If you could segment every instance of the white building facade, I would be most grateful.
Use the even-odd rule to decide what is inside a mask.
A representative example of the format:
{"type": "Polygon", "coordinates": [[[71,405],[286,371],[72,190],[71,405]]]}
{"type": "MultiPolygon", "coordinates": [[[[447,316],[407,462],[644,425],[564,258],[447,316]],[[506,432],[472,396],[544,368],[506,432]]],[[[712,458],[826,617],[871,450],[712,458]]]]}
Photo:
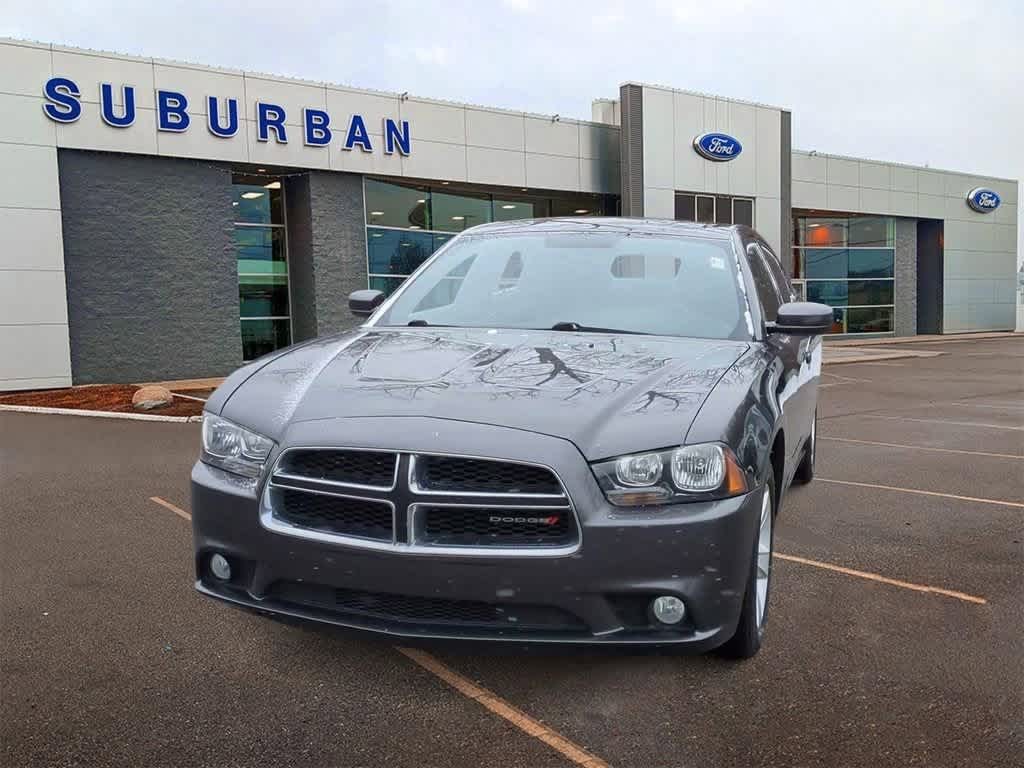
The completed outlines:
{"type": "Polygon", "coordinates": [[[0,175],[0,228],[8,239],[0,255],[0,390],[219,375],[274,348],[352,326],[344,301],[348,291],[369,286],[389,291],[453,234],[480,222],[541,216],[616,214],[753,225],[792,274],[797,292],[835,307],[835,333],[904,335],[1013,329],[1017,321],[1017,181],[805,152],[791,148],[791,114],[784,109],[635,83],[623,84],[618,98],[594,101],[593,121],[579,121],[151,59],[5,40],[0,41],[0,175]]]}

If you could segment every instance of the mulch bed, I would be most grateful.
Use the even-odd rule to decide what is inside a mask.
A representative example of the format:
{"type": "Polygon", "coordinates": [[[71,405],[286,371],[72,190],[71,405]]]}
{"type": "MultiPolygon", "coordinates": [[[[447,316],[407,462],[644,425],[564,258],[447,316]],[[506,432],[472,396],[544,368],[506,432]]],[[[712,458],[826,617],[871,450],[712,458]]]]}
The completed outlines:
{"type": "Polygon", "coordinates": [[[135,409],[132,404],[132,396],[139,387],[131,385],[95,385],[49,390],[39,390],[0,395],[0,404],[74,409],[129,413],[138,413],[171,416],[187,416],[202,415],[203,402],[176,397],[170,405],[149,410],[135,409]]]}

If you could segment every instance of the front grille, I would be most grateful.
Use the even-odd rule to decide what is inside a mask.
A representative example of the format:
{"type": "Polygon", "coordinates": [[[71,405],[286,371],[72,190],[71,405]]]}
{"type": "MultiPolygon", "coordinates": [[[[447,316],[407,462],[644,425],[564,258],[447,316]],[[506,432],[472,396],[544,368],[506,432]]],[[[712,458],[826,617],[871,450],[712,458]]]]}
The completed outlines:
{"type": "Polygon", "coordinates": [[[355,546],[380,548],[380,544],[362,541],[386,542],[397,550],[427,550],[432,547],[460,547],[468,554],[485,554],[485,550],[499,548],[546,550],[541,555],[563,554],[580,543],[580,531],[573,506],[558,477],[547,467],[500,460],[339,447],[288,449],[282,454],[271,474],[261,509],[263,526],[278,533],[311,537],[296,528],[316,532],[315,538],[355,546]]]}
{"type": "Polygon", "coordinates": [[[585,624],[573,614],[554,606],[515,604],[416,596],[333,588],[292,582],[283,582],[275,585],[269,596],[282,601],[324,609],[342,616],[425,627],[448,627],[491,629],[497,628],[521,631],[580,631],[586,628],[585,624]]]}
{"type": "Polygon", "coordinates": [[[393,512],[388,503],[312,493],[300,490],[280,488],[271,488],[272,502],[275,516],[288,523],[299,527],[342,535],[389,541],[393,540],[393,512]]]}
{"type": "Polygon", "coordinates": [[[424,490],[447,492],[501,494],[538,494],[559,495],[563,493],[560,483],[549,469],[537,466],[481,459],[431,455],[416,458],[417,481],[424,490]]]}
{"type": "Polygon", "coordinates": [[[278,471],[315,480],[324,480],[341,483],[387,488],[393,485],[397,459],[397,455],[393,453],[351,450],[313,450],[304,449],[286,452],[278,471]]]}
{"type": "Polygon", "coordinates": [[[547,509],[475,507],[422,506],[415,509],[418,528],[417,542],[439,545],[462,546],[560,546],[571,543],[570,535],[573,525],[572,514],[569,508],[547,509]]]}

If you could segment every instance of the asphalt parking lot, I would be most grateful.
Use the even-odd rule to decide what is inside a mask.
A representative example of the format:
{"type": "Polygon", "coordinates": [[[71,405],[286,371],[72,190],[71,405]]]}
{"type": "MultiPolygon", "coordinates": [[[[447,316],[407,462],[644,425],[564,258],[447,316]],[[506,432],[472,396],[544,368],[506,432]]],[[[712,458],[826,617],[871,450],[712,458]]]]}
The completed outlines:
{"type": "Polygon", "coordinates": [[[709,657],[447,644],[402,653],[385,640],[276,624],[211,602],[193,592],[187,480],[199,440],[199,426],[0,412],[0,763],[4,766],[576,766],[1021,766],[1024,737],[1024,337],[903,345],[945,353],[938,357],[826,366],[820,403],[818,479],[786,496],[778,530],[769,636],[759,656],[741,665],[709,657]]]}

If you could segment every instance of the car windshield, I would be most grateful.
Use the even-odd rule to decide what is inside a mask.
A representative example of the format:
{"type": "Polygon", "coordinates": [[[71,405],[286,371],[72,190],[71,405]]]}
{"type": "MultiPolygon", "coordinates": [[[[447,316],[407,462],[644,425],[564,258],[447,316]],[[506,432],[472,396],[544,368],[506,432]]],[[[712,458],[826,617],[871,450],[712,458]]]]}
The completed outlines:
{"type": "Polygon", "coordinates": [[[380,326],[422,325],[619,332],[726,339],[749,339],[745,298],[741,293],[732,243],[725,238],[662,236],[622,232],[570,232],[553,234],[533,233],[467,235],[452,242],[404,286],[374,324],[380,326]]]}

